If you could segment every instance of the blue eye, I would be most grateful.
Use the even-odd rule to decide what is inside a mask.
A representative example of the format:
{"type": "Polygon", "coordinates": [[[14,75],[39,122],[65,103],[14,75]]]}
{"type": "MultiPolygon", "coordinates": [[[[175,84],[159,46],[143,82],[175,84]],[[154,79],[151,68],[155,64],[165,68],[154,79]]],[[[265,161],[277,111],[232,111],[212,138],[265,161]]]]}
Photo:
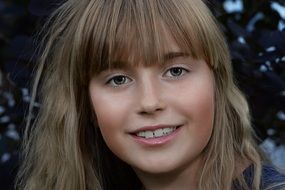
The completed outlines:
{"type": "Polygon", "coordinates": [[[165,75],[168,77],[177,77],[175,78],[182,76],[186,73],[190,71],[186,69],[181,67],[173,67],[169,69],[168,69],[165,75]]]}
{"type": "Polygon", "coordinates": [[[128,77],[123,75],[118,75],[113,77],[107,81],[107,84],[110,84],[112,86],[117,87],[125,84],[130,82],[132,80],[128,77]]]}

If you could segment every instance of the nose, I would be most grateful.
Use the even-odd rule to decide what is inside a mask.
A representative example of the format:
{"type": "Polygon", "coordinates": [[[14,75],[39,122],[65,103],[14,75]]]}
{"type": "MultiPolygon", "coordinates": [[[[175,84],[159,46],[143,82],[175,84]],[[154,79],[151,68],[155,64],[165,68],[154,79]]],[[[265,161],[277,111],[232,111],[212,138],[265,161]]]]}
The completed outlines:
{"type": "Polygon", "coordinates": [[[144,80],[140,86],[141,86],[140,90],[138,91],[140,99],[139,100],[139,114],[149,115],[154,114],[157,112],[163,111],[164,110],[166,106],[163,101],[162,98],[162,91],[160,90],[161,88],[158,84],[157,82],[149,80],[144,80]]]}

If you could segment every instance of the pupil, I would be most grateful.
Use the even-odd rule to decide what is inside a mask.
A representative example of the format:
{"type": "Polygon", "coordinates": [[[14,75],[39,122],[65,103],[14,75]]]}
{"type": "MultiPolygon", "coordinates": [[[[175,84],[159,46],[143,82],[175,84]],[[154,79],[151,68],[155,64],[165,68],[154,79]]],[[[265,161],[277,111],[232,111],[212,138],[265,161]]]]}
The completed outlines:
{"type": "Polygon", "coordinates": [[[117,76],[116,78],[115,76],[114,82],[117,84],[123,84],[125,81],[125,77],[123,76],[117,76]]]}
{"type": "Polygon", "coordinates": [[[180,76],[182,71],[182,69],[180,68],[172,68],[171,70],[171,74],[174,76],[180,76]]]}

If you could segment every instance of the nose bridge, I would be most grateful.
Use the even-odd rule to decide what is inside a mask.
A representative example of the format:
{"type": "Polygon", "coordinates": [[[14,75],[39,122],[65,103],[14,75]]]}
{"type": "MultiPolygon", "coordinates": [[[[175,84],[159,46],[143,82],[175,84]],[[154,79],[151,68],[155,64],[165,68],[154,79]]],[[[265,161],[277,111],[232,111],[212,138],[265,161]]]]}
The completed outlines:
{"type": "Polygon", "coordinates": [[[142,80],[141,84],[141,88],[142,98],[143,100],[147,100],[151,102],[151,101],[155,101],[158,97],[159,93],[158,95],[159,88],[157,84],[157,81],[153,80],[152,81],[150,77],[144,77],[142,80]]]}
{"type": "Polygon", "coordinates": [[[140,97],[139,103],[140,105],[140,111],[149,113],[154,112],[158,110],[162,110],[164,108],[163,103],[161,97],[161,88],[159,80],[159,78],[155,76],[151,76],[153,75],[149,72],[147,72],[143,75],[142,76],[141,81],[139,87],[140,85],[140,91],[139,89],[140,97]]]}

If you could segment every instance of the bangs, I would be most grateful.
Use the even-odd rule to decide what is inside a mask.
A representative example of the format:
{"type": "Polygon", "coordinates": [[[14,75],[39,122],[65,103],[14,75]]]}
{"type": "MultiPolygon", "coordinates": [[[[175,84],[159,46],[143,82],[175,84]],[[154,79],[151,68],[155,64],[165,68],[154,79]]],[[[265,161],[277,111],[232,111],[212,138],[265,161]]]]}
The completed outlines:
{"type": "Polygon", "coordinates": [[[164,57],[168,52],[170,47],[167,39],[169,35],[173,38],[182,52],[193,57],[195,59],[204,59],[210,66],[214,63],[212,54],[210,48],[215,47],[213,39],[217,39],[215,32],[208,28],[204,22],[211,22],[215,25],[212,20],[205,5],[200,1],[189,1],[179,0],[175,1],[167,0],[157,0],[135,1],[121,0],[111,1],[106,0],[99,3],[96,1],[90,2],[89,9],[86,9],[85,16],[80,21],[84,21],[81,39],[80,51],[84,52],[83,57],[89,77],[90,78],[104,70],[131,65],[136,66],[141,64],[148,66],[155,64],[163,64],[164,57]]]}

